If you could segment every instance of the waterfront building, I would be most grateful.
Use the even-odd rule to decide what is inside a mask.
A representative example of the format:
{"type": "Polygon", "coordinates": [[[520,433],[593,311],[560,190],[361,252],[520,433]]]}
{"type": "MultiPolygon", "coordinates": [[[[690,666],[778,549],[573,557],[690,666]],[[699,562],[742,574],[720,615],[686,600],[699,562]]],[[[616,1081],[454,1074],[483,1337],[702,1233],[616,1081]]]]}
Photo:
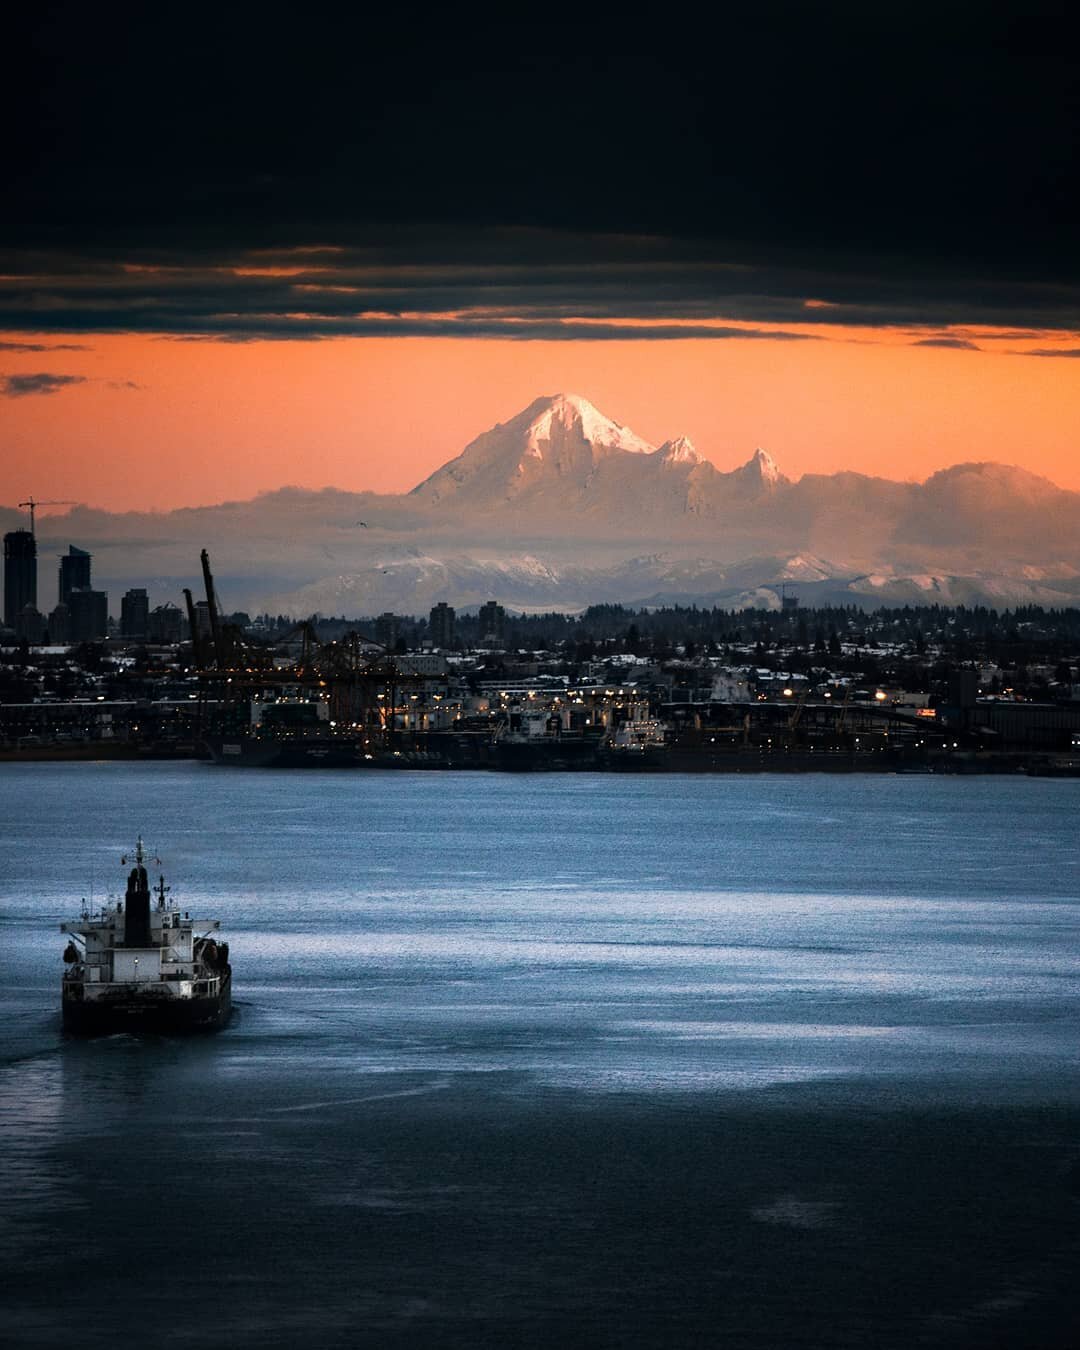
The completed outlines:
{"type": "Polygon", "coordinates": [[[146,640],[149,632],[149,604],[147,591],[142,588],[133,588],[128,590],[122,598],[120,631],[122,637],[134,640],[146,640]]]}
{"type": "Polygon", "coordinates": [[[67,554],[61,556],[58,577],[58,602],[67,605],[72,589],[89,590],[91,586],[91,568],[92,554],[71,544],[67,554]]]}
{"type": "Polygon", "coordinates": [[[4,535],[4,623],[13,629],[17,628],[21,613],[28,604],[36,609],[37,595],[37,560],[35,535],[29,530],[15,530],[4,535]]]}
{"type": "Polygon", "coordinates": [[[978,694],[978,670],[966,667],[952,671],[948,679],[948,692],[947,696],[949,705],[962,709],[974,707],[978,694]]]}
{"type": "Polygon", "coordinates": [[[429,612],[429,635],[434,647],[449,648],[453,646],[455,641],[455,628],[456,614],[454,609],[445,602],[439,602],[429,612]]]}

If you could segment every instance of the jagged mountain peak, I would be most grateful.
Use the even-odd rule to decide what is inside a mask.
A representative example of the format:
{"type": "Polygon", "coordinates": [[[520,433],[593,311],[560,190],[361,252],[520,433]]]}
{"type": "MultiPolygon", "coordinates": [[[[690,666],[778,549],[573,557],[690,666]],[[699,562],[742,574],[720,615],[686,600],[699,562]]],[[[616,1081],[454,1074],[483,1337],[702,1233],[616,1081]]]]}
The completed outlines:
{"type": "Polygon", "coordinates": [[[780,470],[773,458],[763,448],[758,448],[746,463],[722,475],[721,480],[725,493],[737,500],[755,499],[770,496],[780,487],[790,485],[790,481],[780,470]]]}
{"type": "Polygon", "coordinates": [[[664,464],[697,464],[705,462],[704,457],[698,452],[689,438],[685,436],[680,436],[664,443],[655,453],[664,464]]]}
{"type": "Polygon", "coordinates": [[[748,476],[756,476],[765,484],[774,485],[785,478],[775,461],[769,453],[759,446],[749,461],[743,468],[748,476]]]}

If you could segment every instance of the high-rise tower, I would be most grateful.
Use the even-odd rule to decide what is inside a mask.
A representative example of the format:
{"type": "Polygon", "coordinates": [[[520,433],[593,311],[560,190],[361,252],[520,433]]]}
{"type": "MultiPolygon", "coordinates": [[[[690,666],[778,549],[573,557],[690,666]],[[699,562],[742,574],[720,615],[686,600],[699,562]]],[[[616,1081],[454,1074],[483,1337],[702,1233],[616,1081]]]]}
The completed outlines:
{"type": "Polygon", "coordinates": [[[69,603],[71,592],[76,589],[91,589],[91,564],[92,554],[71,544],[67,555],[61,555],[58,584],[58,602],[62,604],[69,603]]]}
{"type": "Polygon", "coordinates": [[[121,607],[121,637],[145,641],[148,637],[149,625],[149,609],[148,594],[145,588],[131,588],[123,596],[121,607]]]}
{"type": "Polygon", "coordinates": [[[4,562],[4,623],[14,629],[26,605],[37,606],[37,566],[36,541],[33,533],[26,530],[16,530],[5,534],[3,542],[4,562]]]}
{"type": "Polygon", "coordinates": [[[429,636],[434,646],[442,649],[451,648],[454,644],[456,611],[443,600],[431,609],[429,615],[429,636]]]}
{"type": "Polygon", "coordinates": [[[493,600],[481,606],[478,612],[479,642],[481,646],[492,647],[501,647],[505,641],[505,609],[493,600]]]}

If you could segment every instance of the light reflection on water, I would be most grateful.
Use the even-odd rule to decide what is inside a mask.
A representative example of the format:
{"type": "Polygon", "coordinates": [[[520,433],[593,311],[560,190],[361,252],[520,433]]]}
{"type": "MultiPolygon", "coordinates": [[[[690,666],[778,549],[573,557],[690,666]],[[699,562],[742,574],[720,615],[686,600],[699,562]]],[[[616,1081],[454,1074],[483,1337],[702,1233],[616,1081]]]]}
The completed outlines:
{"type": "MultiPolygon", "coordinates": [[[[1028,1234],[1027,1279],[1035,1293],[1075,1263],[1066,1176],[1080,1123],[1078,1058],[1080,783],[988,780],[427,775],[233,773],[192,765],[36,765],[0,767],[0,1012],[6,1032],[0,1074],[0,1257],[21,1279],[25,1342],[64,1343],[50,1300],[59,1279],[87,1298],[70,1265],[158,1220],[163,1176],[190,1205],[229,1215],[204,1250],[181,1224],[159,1240],[166,1255],[226,1287],[245,1319],[232,1344],[349,1344],[358,1323],[388,1346],[472,1344],[486,1317],[502,1327],[492,1343],[525,1343],[514,1301],[534,1309],[537,1344],[574,1343],[571,1327],[592,1328],[583,1345],[681,1344],[642,1330],[671,1297],[735,1346],[828,1345],[835,1326],[871,1326],[873,1345],[935,1344],[936,1315],[977,1321],[1011,1275],[993,1231],[1028,1234]],[[63,1042],[58,1033],[59,923],[75,914],[92,866],[95,893],[138,831],[161,853],[182,908],[222,919],[232,951],[238,1015],[225,1033],[207,1040],[63,1042]],[[832,1273],[853,1260],[907,1290],[899,1302],[867,1299],[832,1273]],[[784,1302],[794,1256],[785,1243],[806,1230],[821,1244],[812,1284],[784,1302]],[[319,1298],[284,1309],[275,1299],[299,1280],[319,1298]],[[724,1274],[707,1262],[721,1230],[724,1274]]],[[[106,1318],[87,1345],[129,1328],[106,1318]]]]}
{"type": "MultiPolygon", "coordinates": [[[[88,866],[99,886],[136,831],[161,852],[182,907],[222,918],[232,949],[242,1019],[229,1035],[237,1042],[294,1028],[381,1037],[384,1057],[404,1027],[459,1069],[469,1056],[454,1040],[506,1035],[510,1062],[518,1029],[557,1026],[578,1048],[558,1060],[580,1088],[596,1064],[597,1047],[627,1038],[634,1009],[650,1012],[635,1034],[657,1054],[658,1026],[672,1072],[690,1039],[671,1029],[695,1025],[722,1067],[738,1023],[753,1009],[759,1043],[782,1063],[880,1075],[883,1051],[868,1035],[838,1054],[828,1041],[852,1040],[851,1027],[906,1028],[906,1072],[924,1047],[938,1071],[942,1043],[957,1046],[951,1073],[992,1073],[994,1057],[1027,1044],[1030,1074],[1047,1074],[1047,1059],[1065,1052],[1061,1027],[1080,988],[1080,905],[1071,888],[1080,849],[1072,825],[1080,784],[895,778],[624,778],[568,776],[257,774],[192,766],[7,766],[0,788],[11,829],[0,842],[0,905],[13,977],[2,994],[17,1055],[55,1043],[56,926],[75,909],[88,866]],[[75,798],[80,804],[59,850],[52,819],[75,798]],[[806,1034],[808,1026],[838,1028],[832,1036],[806,1034]]],[[[1059,1075],[1046,1091],[1072,1093],[1071,1076],[1059,1075]]],[[[537,1072],[538,1047],[531,1045],[528,1071],[537,1072]]]]}

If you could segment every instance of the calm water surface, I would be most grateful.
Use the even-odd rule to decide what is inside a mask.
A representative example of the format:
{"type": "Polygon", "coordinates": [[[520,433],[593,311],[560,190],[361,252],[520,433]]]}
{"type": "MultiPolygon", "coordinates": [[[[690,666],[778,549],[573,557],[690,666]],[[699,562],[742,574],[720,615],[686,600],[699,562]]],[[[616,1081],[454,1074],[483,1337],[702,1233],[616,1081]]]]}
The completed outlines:
{"type": "Polygon", "coordinates": [[[1080,1260],[1080,781],[909,778],[277,773],[178,765],[0,765],[0,1256],[7,1281],[2,1339],[19,1346],[103,1346],[134,1335],[162,1346],[1006,1347],[1080,1345],[1071,1289],[1080,1260]],[[139,831],[159,854],[183,908],[222,919],[232,950],[237,1015],[221,1035],[179,1042],[119,1036],[82,1044],[59,1035],[60,922],[77,914],[81,898],[123,890],[119,856],[139,831]]]}

